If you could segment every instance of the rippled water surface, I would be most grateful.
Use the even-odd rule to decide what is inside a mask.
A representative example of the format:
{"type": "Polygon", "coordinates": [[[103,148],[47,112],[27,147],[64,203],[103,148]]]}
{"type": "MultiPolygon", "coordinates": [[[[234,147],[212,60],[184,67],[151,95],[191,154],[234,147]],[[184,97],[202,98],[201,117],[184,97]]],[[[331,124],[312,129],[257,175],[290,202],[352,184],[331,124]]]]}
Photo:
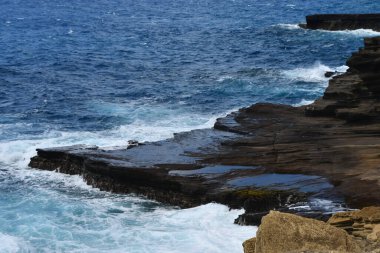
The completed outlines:
{"type": "Polygon", "coordinates": [[[345,60],[362,44],[362,37],[380,35],[370,30],[332,32],[303,30],[297,26],[307,14],[349,12],[361,13],[380,12],[380,2],[364,0],[330,1],[274,0],[260,1],[234,0],[175,1],[87,0],[66,1],[58,0],[5,0],[0,2],[0,238],[0,252],[241,252],[241,242],[255,234],[255,227],[241,227],[231,224],[240,211],[230,211],[224,206],[212,204],[186,210],[180,210],[136,197],[101,192],[85,185],[79,177],[62,175],[52,172],[41,172],[27,168],[29,158],[35,154],[35,148],[82,143],[104,146],[125,145],[129,139],[156,140],[171,137],[173,132],[213,126],[214,119],[238,108],[263,101],[296,105],[309,103],[322,94],[328,80],[324,76],[325,71],[336,70],[345,71],[345,60]]]}

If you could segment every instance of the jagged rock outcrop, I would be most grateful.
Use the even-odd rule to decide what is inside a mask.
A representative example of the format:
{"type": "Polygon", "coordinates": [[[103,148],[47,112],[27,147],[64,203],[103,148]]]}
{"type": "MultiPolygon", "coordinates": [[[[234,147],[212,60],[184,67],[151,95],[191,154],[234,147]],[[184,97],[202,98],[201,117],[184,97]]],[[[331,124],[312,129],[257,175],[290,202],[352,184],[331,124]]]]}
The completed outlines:
{"type": "Polygon", "coordinates": [[[262,222],[257,232],[256,238],[248,240],[243,244],[244,249],[244,253],[274,253],[297,252],[337,252],[346,253],[363,252],[363,249],[359,243],[343,229],[337,228],[321,221],[302,217],[296,215],[272,211],[269,214],[263,217],[262,222]]]}
{"type": "Polygon", "coordinates": [[[376,31],[380,31],[380,14],[324,14],[308,15],[306,18],[306,24],[299,25],[304,28],[311,29],[337,30],[344,30],[367,29],[371,29],[376,31]]]}
{"type": "Polygon", "coordinates": [[[328,223],[336,227],[341,228],[345,230],[349,233],[356,237],[360,238],[367,241],[368,248],[377,249],[380,253],[380,207],[367,207],[356,211],[340,212],[333,215],[328,221],[328,223]]]}
{"type": "Polygon", "coordinates": [[[380,115],[380,60],[380,40],[377,38],[367,38],[365,41],[365,47],[359,50],[359,52],[353,54],[351,58],[346,62],[349,68],[345,74],[336,77],[331,80],[323,96],[311,105],[306,107],[306,115],[311,116],[330,116],[343,119],[349,121],[358,121],[362,122],[369,121],[379,121],[380,115]]]}
{"type": "Polygon", "coordinates": [[[177,134],[172,139],[115,149],[103,149],[95,147],[78,146],[46,149],[38,149],[37,155],[31,159],[30,166],[34,168],[59,171],[63,173],[82,175],[88,183],[104,190],[127,193],[137,193],[162,202],[185,207],[189,207],[213,201],[228,205],[232,208],[243,208],[247,211],[235,221],[240,224],[258,224],[262,216],[272,209],[282,209],[298,202],[311,207],[302,210],[295,208],[288,210],[307,216],[325,218],[325,209],[308,203],[316,199],[326,199],[340,205],[344,200],[350,207],[357,208],[372,205],[380,205],[380,90],[379,86],[380,37],[365,39],[365,46],[352,56],[347,62],[349,69],[345,74],[332,78],[324,96],[311,105],[302,107],[261,103],[237,111],[217,120],[213,129],[198,130],[177,134]]]}

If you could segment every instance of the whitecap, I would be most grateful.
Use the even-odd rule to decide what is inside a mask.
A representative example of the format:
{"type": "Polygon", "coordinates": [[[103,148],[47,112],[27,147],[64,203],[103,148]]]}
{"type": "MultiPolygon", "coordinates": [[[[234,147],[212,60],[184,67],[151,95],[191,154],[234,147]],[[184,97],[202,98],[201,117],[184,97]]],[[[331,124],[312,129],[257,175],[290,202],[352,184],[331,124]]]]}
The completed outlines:
{"type": "Polygon", "coordinates": [[[35,252],[35,250],[29,245],[20,238],[6,234],[0,232],[0,252],[5,253],[9,253],[28,252],[35,252]]]}
{"type": "MultiPolygon", "coordinates": [[[[22,179],[22,185],[34,189],[32,193],[19,192],[23,196],[15,198],[19,200],[13,207],[19,210],[18,217],[27,222],[28,226],[18,223],[14,225],[16,230],[23,228],[21,238],[0,234],[0,240],[7,242],[0,246],[0,252],[34,252],[32,247],[23,242],[33,238],[31,244],[36,248],[43,248],[48,252],[112,252],[116,253],[151,252],[159,252],[166,253],[173,252],[193,253],[198,252],[219,253],[226,252],[237,253],[242,251],[241,243],[245,240],[255,236],[258,227],[250,226],[240,226],[233,223],[234,219],[244,212],[241,210],[230,210],[224,205],[213,203],[187,209],[182,209],[167,207],[146,199],[133,196],[103,192],[85,185],[79,176],[70,176],[49,171],[23,170],[16,172],[12,170],[8,172],[13,175],[10,180],[22,179]]],[[[8,208],[2,208],[0,220],[3,220],[16,210],[8,208]]]]}
{"type": "Polygon", "coordinates": [[[333,70],[338,72],[340,73],[343,73],[347,71],[349,68],[348,66],[344,65],[337,67],[333,70]]]}
{"type": "Polygon", "coordinates": [[[312,210],[316,211],[316,210],[320,211],[325,214],[330,214],[339,212],[355,210],[356,209],[351,209],[346,207],[341,201],[337,200],[333,200],[321,198],[312,198],[306,203],[301,204],[303,205],[297,204],[289,207],[290,209],[300,211],[308,211],[312,210]]]}
{"type": "Polygon", "coordinates": [[[234,78],[233,77],[229,75],[222,75],[224,76],[220,76],[217,80],[217,82],[222,82],[226,80],[230,80],[234,78]]]}
{"type": "Polygon", "coordinates": [[[299,102],[292,105],[296,107],[312,104],[314,101],[315,100],[309,100],[303,99],[299,102]]]}
{"type": "Polygon", "coordinates": [[[312,66],[308,67],[294,68],[296,69],[286,70],[282,71],[282,75],[289,79],[293,81],[300,81],[305,82],[320,83],[327,84],[327,82],[329,78],[325,77],[325,73],[328,72],[344,72],[348,69],[347,66],[342,66],[334,68],[332,68],[317,61],[312,66]]]}
{"type": "MultiPolygon", "coordinates": [[[[232,223],[243,210],[229,210],[225,205],[211,204],[183,210],[162,206],[154,207],[152,212],[143,209],[157,202],[129,195],[121,195],[101,191],[88,185],[80,175],[71,176],[52,171],[43,171],[27,168],[30,157],[36,154],[35,148],[68,145],[81,143],[110,146],[126,144],[130,138],[152,141],[170,137],[176,132],[199,128],[212,127],[216,119],[231,111],[219,115],[205,116],[195,115],[193,119],[187,115],[175,115],[159,122],[148,124],[143,121],[138,121],[106,131],[90,132],[85,131],[77,132],[49,131],[39,137],[25,135],[22,139],[0,142],[1,177],[4,183],[11,185],[19,184],[16,191],[10,196],[18,201],[13,206],[19,210],[17,216],[25,221],[28,225],[13,226],[24,229],[20,238],[0,234],[0,240],[8,242],[0,247],[0,252],[33,252],[32,246],[25,246],[23,242],[33,238],[32,245],[37,248],[45,248],[46,252],[53,251],[88,252],[166,252],[182,252],[186,253],[205,252],[217,253],[222,252],[242,252],[241,242],[255,236],[257,227],[239,226],[232,223]],[[48,212],[40,210],[53,210],[48,212]],[[229,235],[227,241],[225,235],[229,235]]],[[[16,211],[7,207],[0,216],[0,220],[7,220],[8,215],[16,211]]]]}
{"type": "MultiPolygon", "coordinates": [[[[158,210],[154,213],[159,215],[160,228],[164,224],[170,232],[167,235],[174,238],[170,239],[172,243],[177,245],[174,249],[173,246],[161,248],[161,252],[207,252],[211,253],[228,252],[242,252],[242,242],[256,235],[257,227],[251,226],[241,226],[233,224],[234,219],[244,210],[229,210],[227,206],[213,203],[204,205],[193,208],[180,210],[158,210]],[[230,235],[227,241],[225,235],[230,235]]],[[[159,231],[150,235],[161,237],[163,232],[159,231]]]]}
{"type": "MultiPolygon", "coordinates": [[[[306,29],[304,30],[310,31],[314,31],[326,33],[338,34],[351,36],[360,37],[365,37],[380,36],[380,32],[372,30],[373,29],[366,29],[346,30],[341,30],[335,31],[320,29],[312,30],[314,29],[306,29]]],[[[302,29],[299,24],[276,24],[278,25],[273,25],[284,29],[293,30],[298,29],[302,29]]]]}
{"type": "Polygon", "coordinates": [[[300,24],[279,24],[274,26],[277,26],[284,29],[293,30],[300,29],[302,28],[298,25],[300,24]]]}
{"type": "Polygon", "coordinates": [[[317,31],[325,33],[331,33],[345,35],[357,37],[367,37],[380,36],[380,32],[372,30],[373,29],[362,29],[350,30],[332,31],[319,29],[315,31],[317,31]]]}
{"type": "MultiPolygon", "coordinates": [[[[224,113],[212,115],[200,115],[185,113],[181,113],[166,111],[164,112],[165,116],[160,120],[149,122],[146,120],[137,119],[130,124],[119,126],[108,130],[89,132],[91,131],[79,131],[69,132],[53,130],[47,131],[39,136],[18,136],[18,140],[4,140],[0,142],[0,163],[5,164],[9,166],[23,168],[27,166],[31,157],[36,155],[36,148],[44,148],[71,145],[80,144],[95,145],[103,147],[114,146],[127,146],[129,140],[133,139],[140,142],[149,141],[157,141],[173,137],[173,133],[200,129],[211,128],[214,124],[217,118],[225,116],[238,108],[235,108],[224,113]]],[[[13,127],[11,123],[6,125],[0,125],[0,131],[7,131],[13,127]]],[[[24,127],[20,123],[16,123],[14,127],[24,127]]],[[[146,112],[156,114],[160,112],[146,112]]]]}

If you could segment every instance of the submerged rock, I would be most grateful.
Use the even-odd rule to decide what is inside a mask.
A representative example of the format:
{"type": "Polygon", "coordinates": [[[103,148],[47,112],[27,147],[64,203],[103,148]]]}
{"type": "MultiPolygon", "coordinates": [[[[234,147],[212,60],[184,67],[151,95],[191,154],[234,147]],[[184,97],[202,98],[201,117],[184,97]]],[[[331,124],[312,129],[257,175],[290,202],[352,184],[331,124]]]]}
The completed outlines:
{"type": "Polygon", "coordinates": [[[306,24],[299,25],[304,28],[311,29],[337,30],[344,30],[367,29],[371,29],[376,31],[380,31],[380,14],[376,13],[377,14],[322,14],[310,15],[306,17],[306,24]]]}
{"type": "Polygon", "coordinates": [[[306,218],[291,214],[272,211],[264,217],[258,230],[256,238],[248,240],[243,244],[244,249],[244,253],[272,253],[295,252],[344,252],[346,253],[363,252],[359,243],[355,241],[353,237],[343,230],[330,225],[324,222],[312,219],[306,218]]]}

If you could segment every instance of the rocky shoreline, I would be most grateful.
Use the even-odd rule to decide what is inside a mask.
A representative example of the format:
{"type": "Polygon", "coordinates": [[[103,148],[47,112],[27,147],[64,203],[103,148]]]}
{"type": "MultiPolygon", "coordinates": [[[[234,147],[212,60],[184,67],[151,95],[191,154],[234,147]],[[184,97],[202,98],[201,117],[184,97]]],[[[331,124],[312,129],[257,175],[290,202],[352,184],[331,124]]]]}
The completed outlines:
{"type": "Polygon", "coordinates": [[[332,210],[323,210],[309,204],[314,200],[319,199],[332,201],[337,206],[346,203],[353,208],[358,208],[380,204],[380,171],[378,165],[380,161],[379,153],[380,149],[380,104],[378,100],[380,93],[377,82],[380,78],[380,37],[365,39],[365,47],[354,53],[347,63],[349,67],[348,72],[331,79],[323,97],[308,106],[296,107],[272,104],[256,104],[233,113],[217,120],[213,129],[205,129],[176,134],[172,139],[121,148],[103,149],[97,147],[79,146],[39,149],[37,155],[31,159],[30,167],[46,170],[57,170],[62,173],[82,175],[89,184],[104,190],[125,193],[136,193],[161,202],[186,208],[210,202],[216,202],[225,204],[232,208],[244,208],[246,213],[235,221],[240,224],[259,224],[261,219],[269,210],[277,209],[326,220],[332,210]],[[308,208],[288,208],[297,203],[308,208]]]}

